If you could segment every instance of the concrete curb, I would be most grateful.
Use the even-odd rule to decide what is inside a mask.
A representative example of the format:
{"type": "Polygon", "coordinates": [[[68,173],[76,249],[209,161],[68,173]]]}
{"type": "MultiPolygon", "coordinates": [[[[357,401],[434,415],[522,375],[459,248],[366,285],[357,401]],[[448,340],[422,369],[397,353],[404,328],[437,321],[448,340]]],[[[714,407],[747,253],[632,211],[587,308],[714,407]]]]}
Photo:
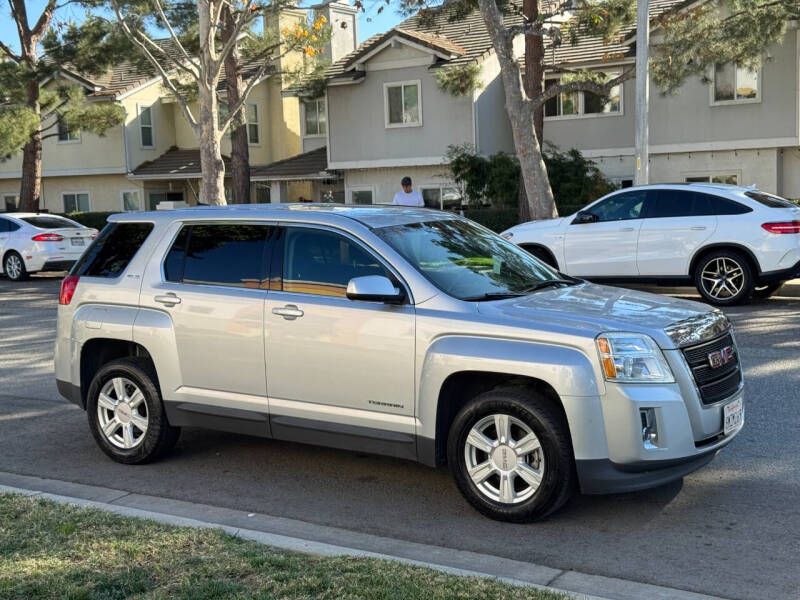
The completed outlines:
{"type": "Polygon", "coordinates": [[[44,498],[61,503],[100,509],[127,517],[144,518],[171,525],[221,529],[227,533],[282,549],[319,555],[366,557],[395,561],[422,566],[461,576],[487,577],[515,585],[543,589],[586,600],[637,600],[644,598],[655,600],[722,600],[711,596],[665,587],[559,569],[493,556],[365,534],[289,519],[151,496],[140,495],[118,490],[63,481],[0,472],[0,493],[15,493],[44,498]]]}

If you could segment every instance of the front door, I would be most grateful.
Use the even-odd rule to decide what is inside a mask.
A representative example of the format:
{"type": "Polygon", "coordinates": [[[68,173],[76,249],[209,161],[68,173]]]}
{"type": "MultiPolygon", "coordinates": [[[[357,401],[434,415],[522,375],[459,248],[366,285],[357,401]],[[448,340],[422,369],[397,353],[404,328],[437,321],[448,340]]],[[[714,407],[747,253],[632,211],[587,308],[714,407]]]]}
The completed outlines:
{"type": "Polygon", "coordinates": [[[371,250],[355,239],[337,231],[316,227],[296,226],[283,229],[279,234],[273,252],[270,289],[265,308],[267,347],[267,372],[272,433],[276,437],[342,447],[353,447],[352,441],[359,438],[370,451],[412,457],[414,453],[414,380],[415,314],[413,306],[349,300],[345,295],[347,284],[354,277],[373,275],[393,276],[371,250]]]}
{"type": "Polygon", "coordinates": [[[616,194],[585,209],[597,217],[597,222],[569,224],[565,232],[565,252],[566,272],[571,275],[585,277],[626,276],[638,276],[636,261],[637,242],[642,222],[643,210],[646,196],[644,189],[616,194]]]}
{"type": "Polygon", "coordinates": [[[142,305],[167,312],[172,320],[180,374],[177,389],[164,391],[165,400],[176,402],[181,409],[196,414],[204,413],[253,426],[236,429],[266,435],[268,406],[266,387],[263,310],[266,294],[266,245],[273,228],[267,225],[241,223],[184,225],[163,262],[163,281],[142,288],[142,305]]]}

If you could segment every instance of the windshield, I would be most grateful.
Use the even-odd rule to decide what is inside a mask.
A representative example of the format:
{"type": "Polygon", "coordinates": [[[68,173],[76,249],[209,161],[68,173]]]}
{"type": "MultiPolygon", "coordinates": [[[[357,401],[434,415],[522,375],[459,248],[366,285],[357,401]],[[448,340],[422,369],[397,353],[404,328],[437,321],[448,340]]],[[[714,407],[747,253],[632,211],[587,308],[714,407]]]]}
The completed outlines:
{"type": "Polygon", "coordinates": [[[489,300],[501,297],[521,295],[549,285],[541,282],[550,281],[554,284],[571,284],[573,281],[564,281],[554,269],[543,264],[528,253],[488,230],[469,221],[448,219],[377,228],[374,232],[391,246],[438,288],[449,295],[462,300],[489,300]]]}
{"type": "Polygon", "coordinates": [[[52,229],[75,228],[80,228],[80,225],[68,219],[56,216],[37,216],[33,217],[23,217],[20,219],[40,229],[52,229]]]}

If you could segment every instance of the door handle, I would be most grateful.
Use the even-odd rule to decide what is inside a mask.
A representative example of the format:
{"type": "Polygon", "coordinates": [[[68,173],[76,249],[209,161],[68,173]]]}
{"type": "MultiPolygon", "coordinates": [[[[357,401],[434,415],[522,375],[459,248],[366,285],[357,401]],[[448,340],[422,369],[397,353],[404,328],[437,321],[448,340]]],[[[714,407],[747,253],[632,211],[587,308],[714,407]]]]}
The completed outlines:
{"type": "Polygon", "coordinates": [[[634,228],[632,227],[624,227],[620,228],[621,233],[622,232],[630,232],[634,231],[634,228]]]}
{"type": "Polygon", "coordinates": [[[300,317],[304,316],[304,311],[300,309],[295,305],[290,304],[283,307],[277,307],[272,309],[272,313],[276,315],[282,316],[285,320],[293,320],[300,317]]]}
{"type": "Polygon", "coordinates": [[[707,227],[703,226],[695,226],[690,228],[690,229],[696,231],[702,231],[707,229],[707,227]]]}
{"type": "Polygon", "coordinates": [[[181,299],[171,292],[164,295],[157,295],[154,297],[154,301],[163,304],[167,306],[173,306],[181,303],[181,299]]]}

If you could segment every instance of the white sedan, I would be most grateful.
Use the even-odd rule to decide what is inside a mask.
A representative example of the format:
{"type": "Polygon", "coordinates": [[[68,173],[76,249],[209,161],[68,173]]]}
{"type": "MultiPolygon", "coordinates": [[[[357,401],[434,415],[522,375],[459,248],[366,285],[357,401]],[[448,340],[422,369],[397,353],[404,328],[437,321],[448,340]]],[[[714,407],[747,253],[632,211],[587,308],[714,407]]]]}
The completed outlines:
{"type": "Polygon", "coordinates": [[[74,221],[60,216],[43,213],[2,213],[0,217],[0,271],[13,281],[25,280],[30,273],[46,271],[67,271],[99,232],[95,229],[86,227],[74,221]]]}
{"type": "Polygon", "coordinates": [[[786,199],[751,188],[719,184],[667,184],[627,188],[609,194],[568,217],[519,224],[500,234],[568,275],[601,281],[618,282],[634,281],[669,285],[693,283],[706,301],[716,305],[731,305],[747,301],[751,296],[766,297],[777,291],[785,281],[800,276],[800,208],[786,199]]]}

